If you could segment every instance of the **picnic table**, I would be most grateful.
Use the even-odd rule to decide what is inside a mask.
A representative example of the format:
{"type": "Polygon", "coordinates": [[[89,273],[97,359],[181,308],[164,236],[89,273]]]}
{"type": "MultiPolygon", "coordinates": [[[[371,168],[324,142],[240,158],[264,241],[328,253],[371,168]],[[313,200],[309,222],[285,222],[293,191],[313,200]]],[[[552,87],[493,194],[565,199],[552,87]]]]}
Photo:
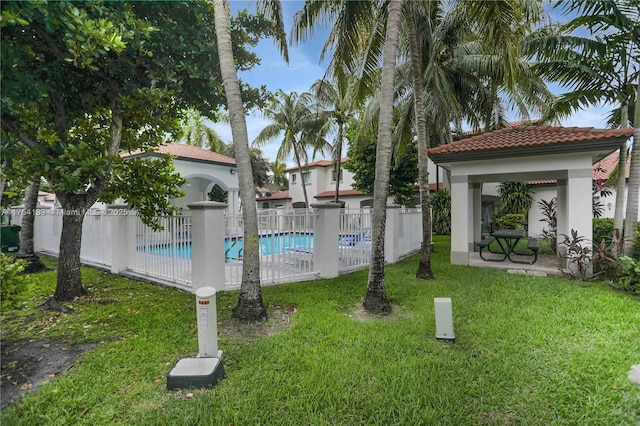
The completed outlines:
{"type": "Polygon", "coordinates": [[[501,261],[508,260],[515,263],[531,264],[536,263],[539,246],[538,239],[528,239],[527,249],[531,252],[525,253],[515,251],[515,248],[518,243],[525,235],[524,230],[498,230],[494,232],[488,237],[478,243],[479,249],[479,254],[482,259],[486,261],[501,261]],[[486,258],[482,255],[485,248],[491,253],[499,255],[501,257],[493,258],[486,258]],[[495,250],[491,245],[494,241],[498,243],[499,250],[495,250]],[[511,255],[516,255],[522,257],[526,259],[515,258],[511,255]]]}

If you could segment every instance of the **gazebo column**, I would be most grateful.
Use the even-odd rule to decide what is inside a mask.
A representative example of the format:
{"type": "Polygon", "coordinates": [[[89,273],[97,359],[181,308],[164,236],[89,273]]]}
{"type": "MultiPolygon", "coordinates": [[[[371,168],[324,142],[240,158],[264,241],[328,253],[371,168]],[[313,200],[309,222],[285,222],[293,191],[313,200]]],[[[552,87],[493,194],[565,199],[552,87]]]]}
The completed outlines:
{"type": "Polygon", "coordinates": [[[473,216],[472,227],[473,237],[471,241],[474,244],[470,247],[470,251],[475,251],[476,243],[481,241],[481,237],[482,227],[481,228],[482,212],[481,200],[482,196],[482,183],[472,183],[472,202],[473,216]]]}
{"type": "Polygon", "coordinates": [[[451,177],[451,213],[452,217],[451,224],[451,252],[450,259],[452,264],[469,265],[469,252],[473,251],[474,229],[474,189],[472,184],[470,184],[467,175],[451,177]]]}
{"type": "Polygon", "coordinates": [[[572,229],[577,230],[578,236],[583,237],[587,240],[587,244],[591,244],[592,238],[593,217],[592,208],[592,169],[576,169],[569,171],[567,183],[567,206],[567,216],[566,214],[568,232],[565,234],[569,236],[572,229]]]}
{"type": "Polygon", "coordinates": [[[568,220],[567,193],[567,180],[558,180],[556,186],[557,193],[556,200],[557,236],[557,254],[564,255],[565,248],[561,244],[563,239],[562,235],[569,235],[568,220]]]}

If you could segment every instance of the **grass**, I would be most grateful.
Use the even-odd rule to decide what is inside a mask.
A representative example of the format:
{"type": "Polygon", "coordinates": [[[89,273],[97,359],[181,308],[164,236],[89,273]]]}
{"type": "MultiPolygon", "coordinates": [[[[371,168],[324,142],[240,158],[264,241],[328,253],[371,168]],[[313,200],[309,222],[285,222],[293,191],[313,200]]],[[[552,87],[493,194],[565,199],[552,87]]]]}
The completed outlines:
{"type": "MultiPolygon", "coordinates": [[[[430,282],[415,280],[416,256],[386,268],[387,294],[396,308],[391,316],[364,320],[359,308],[366,289],[367,270],[333,279],[263,288],[264,303],[293,311],[290,324],[274,334],[256,332],[262,327],[245,327],[245,333],[230,333],[222,324],[219,346],[224,352],[226,378],[210,390],[166,391],[166,375],[178,359],[198,354],[194,296],[179,291],[150,285],[87,268],[82,273],[91,295],[72,304],[78,315],[64,315],[38,311],[35,307],[54,291],[55,272],[34,275],[37,284],[21,310],[4,313],[3,333],[19,338],[60,338],[75,342],[106,342],[82,356],[70,372],[20,400],[2,413],[1,424],[110,424],[143,425],[202,424],[419,425],[495,425],[631,425],[640,423],[640,388],[626,379],[631,365],[640,363],[640,300],[609,290],[605,285],[547,277],[511,275],[505,271],[449,265],[449,238],[437,237],[432,264],[437,280],[430,282]],[[449,345],[435,340],[433,297],[452,297],[456,343],[449,345]]],[[[219,322],[226,322],[239,293],[223,292],[217,298],[219,322]]]]}

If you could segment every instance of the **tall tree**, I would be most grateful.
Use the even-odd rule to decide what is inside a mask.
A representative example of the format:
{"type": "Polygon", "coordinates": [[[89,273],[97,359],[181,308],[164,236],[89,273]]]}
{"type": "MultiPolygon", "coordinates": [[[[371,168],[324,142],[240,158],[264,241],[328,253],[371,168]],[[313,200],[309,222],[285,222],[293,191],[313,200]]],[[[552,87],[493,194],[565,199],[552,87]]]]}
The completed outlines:
{"type": "Polygon", "coordinates": [[[286,163],[280,162],[276,160],[270,164],[270,168],[272,175],[272,182],[280,191],[288,189],[289,183],[286,177],[286,163]]]}
{"type": "MultiPolygon", "coordinates": [[[[219,70],[211,66],[213,18],[205,2],[139,2],[126,4],[97,0],[90,3],[24,1],[2,2],[2,66],[3,86],[1,126],[32,151],[26,162],[25,173],[44,176],[51,185],[64,210],[55,300],[69,300],[86,293],[80,275],[80,250],[84,212],[100,197],[124,196],[130,206],[139,209],[147,222],[153,223],[153,215],[171,210],[166,195],[179,196],[178,187],[183,181],[172,169],[171,162],[166,159],[149,163],[141,161],[124,161],[120,153],[132,150],[150,150],[164,142],[166,134],[177,134],[177,118],[186,108],[217,109],[222,101],[214,86],[219,70]],[[165,37],[179,30],[181,37],[165,37]]],[[[249,66],[258,60],[243,49],[237,50],[239,61],[249,66]]],[[[256,31],[266,32],[264,25],[256,31]]]]}
{"type": "MultiPolygon", "coordinates": [[[[263,116],[273,122],[262,129],[253,142],[257,146],[282,136],[276,159],[284,162],[291,154],[297,166],[302,180],[304,171],[302,166],[308,162],[307,152],[312,149],[314,153],[324,150],[329,145],[324,137],[328,128],[322,114],[318,114],[315,108],[312,95],[306,92],[299,95],[295,92],[289,93],[279,90],[276,94],[270,106],[262,110],[263,116]]],[[[309,208],[309,203],[306,185],[301,181],[306,207],[309,208]]]]}
{"type": "Polygon", "coordinates": [[[32,179],[26,190],[23,202],[23,213],[22,218],[19,249],[16,254],[16,258],[22,259],[29,263],[25,268],[25,273],[38,272],[46,269],[46,267],[42,262],[35,252],[34,243],[34,229],[37,205],[38,205],[38,196],[41,179],[40,175],[35,175],[32,179]]]}
{"type": "Polygon", "coordinates": [[[386,207],[389,188],[389,172],[391,160],[393,108],[394,104],[394,75],[402,20],[403,0],[389,0],[388,11],[380,88],[381,96],[378,130],[378,141],[376,155],[376,173],[374,185],[372,221],[372,246],[367,291],[363,305],[366,310],[373,313],[391,312],[391,305],[386,295],[384,242],[386,223],[386,207]]]}
{"type": "MultiPolygon", "coordinates": [[[[230,15],[228,0],[213,0],[219,61],[222,74],[222,79],[226,98],[237,161],[241,201],[243,206],[243,214],[244,226],[243,236],[244,246],[243,275],[238,303],[232,312],[233,317],[242,322],[266,321],[267,314],[261,294],[257,210],[254,193],[255,188],[251,166],[248,135],[245,116],[245,112],[235,63],[231,36],[230,15]]],[[[281,51],[288,61],[288,54],[282,24],[282,15],[279,2],[264,2],[259,4],[268,18],[273,18],[280,30],[276,35],[279,42],[281,51]]]]}
{"type": "MultiPolygon", "coordinates": [[[[257,188],[266,186],[269,181],[268,173],[270,170],[270,166],[268,161],[264,156],[263,152],[258,147],[251,147],[249,150],[251,165],[251,169],[255,187],[257,188]]],[[[230,144],[227,148],[225,155],[233,158],[237,158],[234,144],[230,144]]]]}
{"type": "MultiPolygon", "coordinates": [[[[630,121],[629,114],[633,115],[634,105],[640,73],[640,7],[635,0],[584,2],[573,0],[566,2],[557,2],[556,7],[562,8],[563,12],[576,17],[564,25],[543,28],[529,46],[530,55],[537,58],[536,71],[549,80],[558,82],[569,91],[561,96],[552,106],[549,118],[565,117],[584,107],[608,103],[617,105],[608,118],[609,125],[623,127],[634,125],[637,131],[639,125],[636,120],[630,121]],[[590,32],[587,36],[576,35],[572,32],[578,28],[590,32]]],[[[622,230],[624,215],[624,198],[626,178],[627,146],[625,142],[620,148],[618,174],[616,181],[616,204],[614,218],[614,230],[622,230]]],[[[627,218],[634,213],[637,221],[637,199],[634,206],[627,201],[627,218]]],[[[638,184],[639,177],[630,175],[629,186],[638,184]]],[[[631,222],[628,237],[633,240],[633,230],[635,225],[631,222]]],[[[637,198],[637,192],[633,194],[629,191],[630,196],[637,198]]]]}
{"type": "Polygon", "coordinates": [[[324,110],[323,119],[327,119],[331,124],[329,131],[335,131],[335,140],[331,147],[335,180],[335,191],[334,202],[339,204],[339,195],[342,158],[346,127],[349,121],[354,117],[360,106],[357,98],[354,93],[354,88],[355,78],[342,70],[336,70],[335,78],[331,81],[325,78],[315,82],[311,88],[319,105],[324,110]]]}

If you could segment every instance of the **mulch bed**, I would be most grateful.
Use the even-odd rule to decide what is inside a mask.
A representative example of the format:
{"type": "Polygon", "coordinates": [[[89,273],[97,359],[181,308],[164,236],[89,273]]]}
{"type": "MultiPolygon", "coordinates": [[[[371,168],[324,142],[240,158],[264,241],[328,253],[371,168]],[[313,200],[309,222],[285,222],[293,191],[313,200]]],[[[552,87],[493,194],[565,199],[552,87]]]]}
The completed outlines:
{"type": "Polygon", "coordinates": [[[41,385],[53,380],[68,371],[74,366],[76,358],[88,350],[96,347],[97,343],[72,345],[60,340],[31,340],[13,341],[8,340],[0,342],[1,350],[0,403],[3,410],[23,395],[38,389],[41,385]]]}

